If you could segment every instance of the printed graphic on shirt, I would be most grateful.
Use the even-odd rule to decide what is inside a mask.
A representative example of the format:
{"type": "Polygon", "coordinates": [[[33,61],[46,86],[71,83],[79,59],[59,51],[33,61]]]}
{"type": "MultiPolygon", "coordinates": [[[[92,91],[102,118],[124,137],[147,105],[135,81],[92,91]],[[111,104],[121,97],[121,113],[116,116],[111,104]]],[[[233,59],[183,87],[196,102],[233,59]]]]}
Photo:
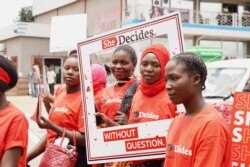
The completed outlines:
{"type": "Polygon", "coordinates": [[[184,154],[182,155],[192,156],[192,150],[190,150],[184,146],[180,145],[177,145],[167,144],[167,151],[174,151],[175,153],[184,154]]]}
{"type": "Polygon", "coordinates": [[[137,111],[133,112],[131,116],[134,117],[143,118],[147,118],[157,120],[159,120],[160,116],[159,118],[159,115],[152,113],[154,112],[148,112],[137,111]]]}
{"type": "Polygon", "coordinates": [[[108,99],[104,101],[105,104],[112,103],[121,103],[122,101],[122,99],[118,98],[111,98],[113,99],[108,99]]]}
{"type": "Polygon", "coordinates": [[[68,108],[62,107],[56,107],[52,110],[55,112],[64,112],[64,113],[68,112],[68,108]]]}

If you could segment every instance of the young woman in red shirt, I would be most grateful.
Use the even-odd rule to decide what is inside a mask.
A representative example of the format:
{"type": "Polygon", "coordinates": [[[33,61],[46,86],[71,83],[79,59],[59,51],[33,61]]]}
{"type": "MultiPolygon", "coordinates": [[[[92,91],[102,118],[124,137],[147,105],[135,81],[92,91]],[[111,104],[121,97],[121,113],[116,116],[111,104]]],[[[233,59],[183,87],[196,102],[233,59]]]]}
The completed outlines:
{"type": "Polygon", "coordinates": [[[16,84],[18,80],[17,72],[14,66],[11,61],[4,57],[0,55],[0,125],[1,129],[0,142],[0,167],[26,167],[27,146],[28,144],[28,122],[24,114],[11,103],[7,99],[5,93],[8,90],[13,88],[16,84]]]}
{"type": "Polygon", "coordinates": [[[114,51],[112,55],[111,60],[110,68],[113,75],[116,80],[116,82],[105,88],[102,93],[101,108],[99,112],[104,114],[112,120],[115,120],[115,117],[120,115],[123,113],[119,112],[121,105],[121,103],[122,99],[125,94],[126,90],[137,80],[134,76],[134,72],[137,62],[137,58],[135,50],[129,45],[121,45],[123,46],[118,46],[114,51]]]}
{"type": "Polygon", "coordinates": [[[205,88],[205,82],[207,75],[207,71],[206,66],[202,59],[194,54],[189,52],[185,53],[181,53],[173,57],[167,65],[165,72],[165,78],[167,81],[167,89],[169,97],[174,104],[179,104],[183,103],[186,112],[175,117],[170,126],[167,137],[167,143],[165,163],[164,167],[184,167],[231,167],[232,163],[231,158],[232,154],[231,149],[231,136],[224,119],[218,114],[216,109],[212,106],[207,104],[202,96],[202,92],[205,88]]]}
{"type": "Polygon", "coordinates": [[[28,157],[28,162],[40,154],[44,151],[48,143],[54,142],[58,136],[62,136],[64,128],[66,129],[65,137],[69,138],[72,142],[74,137],[73,130],[76,131],[76,139],[77,149],[79,156],[77,160],[76,167],[85,166],[92,166],[87,164],[85,145],[84,129],[83,114],[82,96],[80,86],[80,79],[78,63],[77,54],[71,54],[66,60],[63,67],[62,71],[64,82],[66,86],[65,91],[61,91],[55,98],[50,110],[48,119],[42,116],[40,121],[38,123],[39,127],[43,129],[47,129],[47,135],[43,137],[37,145],[29,152],[28,157]]]}

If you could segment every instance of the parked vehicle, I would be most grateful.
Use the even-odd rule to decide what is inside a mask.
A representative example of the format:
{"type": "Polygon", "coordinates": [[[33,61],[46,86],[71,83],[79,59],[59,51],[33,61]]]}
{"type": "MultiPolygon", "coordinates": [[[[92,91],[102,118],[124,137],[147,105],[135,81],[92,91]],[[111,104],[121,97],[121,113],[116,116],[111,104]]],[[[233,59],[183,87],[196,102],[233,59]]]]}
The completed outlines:
{"type": "MultiPolygon", "coordinates": [[[[208,73],[206,83],[206,88],[203,92],[203,95],[207,103],[213,104],[226,120],[229,125],[231,121],[231,116],[233,101],[233,92],[242,92],[247,82],[250,75],[250,59],[228,59],[230,60],[225,60],[210,62],[206,62],[208,73]]],[[[177,106],[178,113],[185,112],[185,107],[181,104],[177,106]]]]}
{"type": "Polygon", "coordinates": [[[203,95],[207,101],[218,101],[223,100],[232,101],[232,93],[236,91],[241,92],[242,92],[245,86],[250,75],[250,59],[232,59],[228,60],[225,60],[206,63],[208,71],[208,74],[206,84],[206,88],[203,93],[203,95]]]}

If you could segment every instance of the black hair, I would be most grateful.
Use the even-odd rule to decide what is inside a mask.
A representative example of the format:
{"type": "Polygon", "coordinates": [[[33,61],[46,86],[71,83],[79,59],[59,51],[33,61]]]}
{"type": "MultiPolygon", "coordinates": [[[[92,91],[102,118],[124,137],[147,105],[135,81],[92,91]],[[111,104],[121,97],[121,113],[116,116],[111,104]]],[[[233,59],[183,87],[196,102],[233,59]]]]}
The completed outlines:
{"type": "Polygon", "coordinates": [[[111,75],[111,71],[110,67],[106,64],[104,64],[104,67],[106,72],[108,76],[111,75]]]}
{"type": "Polygon", "coordinates": [[[205,83],[207,76],[207,69],[205,64],[201,57],[197,56],[195,53],[189,52],[185,52],[178,54],[174,56],[171,60],[174,60],[175,62],[179,62],[184,64],[187,70],[191,75],[195,74],[199,74],[201,79],[200,80],[201,88],[203,91],[206,87],[205,88],[205,83]]]}
{"type": "Polygon", "coordinates": [[[119,46],[114,50],[113,54],[114,54],[119,51],[121,50],[127,52],[129,54],[132,61],[135,66],[137,63],[137,59],[136,50],[135,52],[134,48],[127,44],[119,46]]]}
{"type": "Polygon", "coordinates": [[[77,50],[71,50],[69,53],[69,57],[73,57],[76,56],[77,58],[77,50]]]}
{"type": "Polygon", "coordinates": [[[10,83],[8,84],[0,80],[0,92],[5,92],[10,89],[11,89],[17,84],[18,78],[17,72],[15,67],[11,61],[7,58],[1,55],[0,56],[0,67],[9,75],[10,79],[10,83]]]}
{"type": "Polygon", "coordinates": [[[70,58],[74,58],[78,59],[78,57],[77,50],[71,50],[68,55],[68,58],[67,56],[65,60],[64,58],[63,64],[70,58]]]}

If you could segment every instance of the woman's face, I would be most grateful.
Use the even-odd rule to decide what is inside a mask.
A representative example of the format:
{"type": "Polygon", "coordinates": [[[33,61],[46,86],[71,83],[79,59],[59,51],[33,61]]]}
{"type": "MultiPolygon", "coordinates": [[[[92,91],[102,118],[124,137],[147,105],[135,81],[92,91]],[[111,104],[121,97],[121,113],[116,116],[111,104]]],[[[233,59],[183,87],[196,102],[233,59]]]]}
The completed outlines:
{"type": "Polygon", "coordinates": [[[151,53],[147,53],[143,58],[141,61],[140,70],[141,78],[148,84],[152,84],[156,82],[160,79],[161,71],[161,67],[160,63],[155,54],[151,53]]]}
{"type": "Polygon", "coordinates": [[[67,59],[64,64],[62,71],[64,81],[67,86],[71,87],[78,86],[80,83],[80,78],[79,73],[78,62],[77,58],[73,57],[71,57],[67,59]]]}
{"type": "Polygon", "coordinates": [[[113,74],[116,79],[116,80],[123,81],[121,80],[126,80],[133,74],[135,67],[131,59],[131,57],[126,51],[120,50],[116,52],[115,52],[112,57],[112,61],[110,66],[112,74],[113,74]]]}
{"type": "Polygon", "coordinates": [[[180,63],[176,63],[175,61],[171,61],[166,65],[165,72],[165,79],[167,83],[167,90],[169,97],[174,104],[176,104],[185,103],[191,100],[196,90],[194,89],[193,82],[193,76],[192,76],[188,73],[186,68],[184,64],[180,63]]]}

